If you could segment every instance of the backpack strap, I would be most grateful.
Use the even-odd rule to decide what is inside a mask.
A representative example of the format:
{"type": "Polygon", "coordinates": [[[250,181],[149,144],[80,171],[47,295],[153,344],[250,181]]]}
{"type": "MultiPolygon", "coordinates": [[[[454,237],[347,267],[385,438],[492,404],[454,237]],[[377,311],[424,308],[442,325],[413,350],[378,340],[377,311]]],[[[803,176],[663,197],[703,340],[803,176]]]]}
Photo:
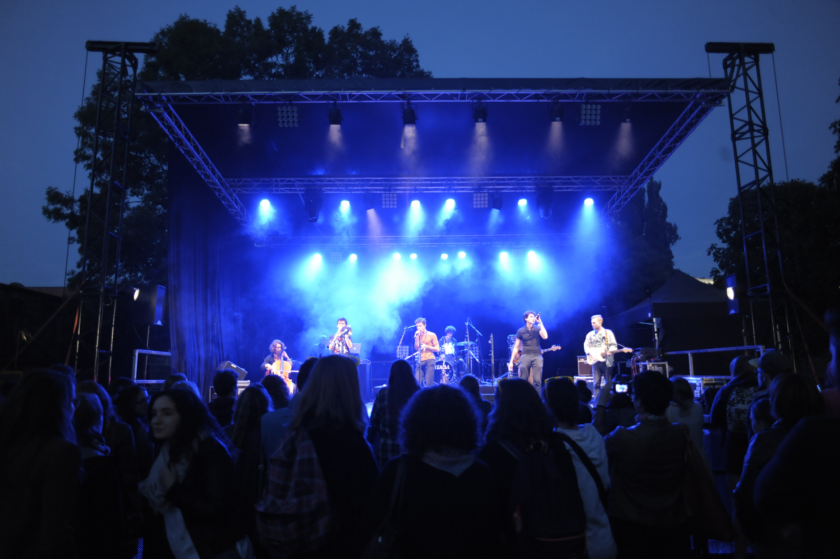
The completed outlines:
{"type": "Polygon", "coordinates": [[[603,485],[601,478],[591,460],[582,448],[572,439],[564,433],[556,431],[555,435],[571,447],[580,459],[594,481],[598,491],[600,500],[606,510],[608,506],[607,492],[603,485]]]}

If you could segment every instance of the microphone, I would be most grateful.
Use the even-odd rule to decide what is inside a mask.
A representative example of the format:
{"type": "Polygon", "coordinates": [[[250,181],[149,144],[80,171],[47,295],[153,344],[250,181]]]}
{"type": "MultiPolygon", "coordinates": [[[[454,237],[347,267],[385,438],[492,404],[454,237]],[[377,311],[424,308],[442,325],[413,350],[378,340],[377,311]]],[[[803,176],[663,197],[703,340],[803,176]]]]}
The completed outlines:
{"type": "Polygon", "coordinates": [[[408,329],[415,328],[418,326],[414,325],[410,325],[412,326],[406,326],[405,329],[408,329]]]}

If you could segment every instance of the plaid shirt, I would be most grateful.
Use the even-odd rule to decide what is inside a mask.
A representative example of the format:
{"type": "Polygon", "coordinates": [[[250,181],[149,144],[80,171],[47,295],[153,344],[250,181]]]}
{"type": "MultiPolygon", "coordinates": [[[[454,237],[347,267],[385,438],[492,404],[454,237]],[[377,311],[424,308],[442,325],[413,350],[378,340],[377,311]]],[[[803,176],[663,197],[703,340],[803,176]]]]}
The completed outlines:
{"type": "Polygon", "coordinates": [[[401,449],[398,440],[398,425],[391,422],[388,400],[388,387],[386,386],[379,391],[374,402],[371,415],[368,439],[374,442],[376,433],[379,437],[375,445],[375,456],[380,469],[384,468],[386,463],[392,458],[401,454],[401,449]]]}

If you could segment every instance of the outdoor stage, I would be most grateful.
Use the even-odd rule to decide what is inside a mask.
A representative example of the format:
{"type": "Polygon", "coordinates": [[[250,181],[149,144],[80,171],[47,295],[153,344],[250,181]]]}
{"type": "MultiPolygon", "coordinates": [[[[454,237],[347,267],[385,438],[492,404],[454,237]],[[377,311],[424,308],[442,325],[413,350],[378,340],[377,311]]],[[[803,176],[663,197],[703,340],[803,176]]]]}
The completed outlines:
{"type": "Polygon", "coordinates": [[[332,335],[338,317],[347,317],[364,358],[386,362],[394,358],[403,328],[422,315],[439,337],[450,324],[461,341],[471,319],[470,339],[480,334],[482,356],[489,359],[493,334],[495,360],[508,359],[506,337],[520,327],[524,310],[542,311],[551,344],[564,346],[546,360],[546,375],[574,370],[592,314],[612,315],[606,301],[622,287],[622,264],[635,255],[623,253],[612,222],[626,203],[729,92],[727,80],[412,79],[319,81],[139,83],[138,96],[173,141],[169,169],[171,251],[169,296],[173,368],[205,382],[218,361],[229,360],[255,371],[275,337],[285,341],[293,358],[305,357],[320,335],[332,335]]]}

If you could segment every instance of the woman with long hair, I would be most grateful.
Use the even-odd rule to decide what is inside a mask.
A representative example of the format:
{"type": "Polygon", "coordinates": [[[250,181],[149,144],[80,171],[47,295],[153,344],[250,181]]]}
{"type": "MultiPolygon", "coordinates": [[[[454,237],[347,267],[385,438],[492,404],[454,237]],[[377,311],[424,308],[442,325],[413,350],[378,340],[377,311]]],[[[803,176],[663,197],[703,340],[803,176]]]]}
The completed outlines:
{"type": "MultiPolygon", "coordinates": [[[[238,455],[236,459],[235,486],[237,514],[241,519],[247,533],[256,549],[258,558],[268,557],[268,552],[259,543],[254,506],[260,498],[259,492],[261,485],[261,418],[272,409],[271,400],[267,391],[262,385],[256,384],[248,387],[242,392],[237,400],[234,415],[234,423],[225,430],[230,434],[231,444],[238,455]]],[[[283,384],[281,379],[274,377],[283,384]]]]}
{"type": "Polygon", "coordinates": [[[6,480],[0,495],[0,548],[4,557],[26,558],[75,556],[74,529],[76,510],[77,487],[80,473],[81,453],[76,443],[72,423],[75,393],[71,377],[48,371],[34,371],[24,375],[7,399],[0,413],[0,479],[6,480]]]}
{"type": "Polygon", "coordinates": [[[138,456],[131,427],[117,418],[112,400],[103,386],[95,381],[86,381],[78,384],[76,392],[91,394],[98,398],[103,409],[103,420],[102,435],[110,451],[108,457],[114,465],[118,473],[126,517],[123,536],[119,550],[115,551],[115,555],[127,559],[133,558],[137,552],[137,546],[142,524],[141,500],[138,491],[138,485],[140,478],[138,456]]]}
{"type": "MultiPolygon", "coordinates": [[[[317,460],[325,482],[330,506],[333,531],[324,537],[322,546],[305,557],[355,557],[360,550],[352,544],[363,508],[368,499],[378,474],[378,469],[372,452],[364,437],[367,414],[361,399],[356,366],[350,358],[340,355],[332,355],[318,359],[304,388],[294,399],[296,403],[293,418],[279,450],[271,461],[272,468],[278,455],[307,439],[311,440],[317,454],[317,460]]],[[[270,550],[277,546],[276,542],[268,542],[270,550]]]]}
{"type": "Polygon", "coordinates": [[[402,410],[409,400],[419,389],[411,367],[405,360],[397,360],[392,363],[387,386],[380,389],[373,404],[367,438],[373,447],[376,458],[380,468],[384,468],[389,460],[400,454],[400,447],[398,437],[399,417],[402,410]]]}
{"type": "Polygon", "coordinates": [[[237,557],[235,548],[245,535],[234,506],[234,469],[233,460],[228,450],[228,441],[203,402],[190,390],[173,389],[154,393],[150,409],[150,424],[154,440],[162,446],[148,478],[140,483],[140,491],[147,501],[152,512],[144,543],[144,555],[151,557],[174,555],[178,559],[185,557],[211,559],[219,557],[237,557]]]}
{"type": "Polygon", "coordinates": [[[480,386],[477,378],[471,374],[467,374],[462,377],[459,383],[460,388],[466,391],[468,395],[472,398],[481,413],[482,421],[480,427],[481,434],[484,435],[487,426],[489,415],[492,410],[492,404],[488,401],[481,398],[480,390],[480,386]]]}
{"type": "Polygon", "coordinates": [[[464,391],[452,386],[439,385],[416,392],[404,409],[400,423],[400,441],[405,451],[403,455],[388,462],[372,496],[362,535],[369,538],[389,512],[392,495],[397,492],[399,505],[392,518],[400,528],[398,543],[399,556],[409,558],[500,557],[501,544],[492,473],[486,464],[476,460],[474,453],[479,443],[480,414],[473,401],[464,391]]]}
{"type": "Polygon", "coordinates": [[[77,442],[82,452],[84,474],[78,490],[76,537],[78,556],[93,559],[100,558],[104,559],[112,557],[115,549],[119,549],[124,518],[121,492],[118,475],[115,466],[108,458],[110,451],[101,433],[103,424],[103,411],[100,401],[95,395],[88,393],[79,393],[76,400],[76,406],[73,421],[77,442]]]}

